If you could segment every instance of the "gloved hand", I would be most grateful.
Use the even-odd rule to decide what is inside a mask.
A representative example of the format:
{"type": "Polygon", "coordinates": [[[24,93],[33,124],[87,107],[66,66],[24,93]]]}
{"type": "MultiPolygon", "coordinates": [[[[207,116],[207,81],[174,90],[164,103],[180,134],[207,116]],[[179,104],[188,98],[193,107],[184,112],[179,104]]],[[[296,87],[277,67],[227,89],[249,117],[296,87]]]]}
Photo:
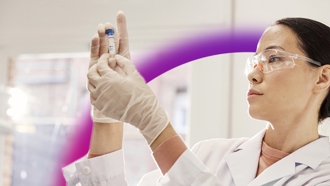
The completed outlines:
{"type": "Polygon", "coordinates": [[[110,56],[109,54],[103,54],[95,65],[92,66],[88,72],[87,76],[89,80],[88,88],[91,94],[91,100],[92,104],[106,116],[125,122],[132,124],[139,129],[147,141],[149,145],[154,141],[156,137],[160,134],[169,123],[169,119],[164,109],[159,104],[159,102],[153,92],[131,62],[131,61],[124,57],[119,55],[114,56],[118,65],[124,73],[121,74],[108,67],[108,60],[110,56]]]}
{"type": "MultiPolygon", "coordinates": [[[[95,64],[96,64],[100,56],[105,53],[109,53],[109,47],[108,38],[104,31],[111,29],[116,30],[114,35],[116,51],[123,56],[130,59],[130,57],[128,35],[125,16],[123,12],[119,11],[117,14],[117,24],[118,30],[110,23],[106,23],[105,25],[101,24],[98,25],[98,34],[93,37],[91,44],[91,58],[89,68],[95,64]]],[[[100,123],[110,123],[119,122],[119,121],[109,117],[104,116],[102,113],[93,106],[92,107],[91,115],[93,121],[100,123]]],[[[120,68],[116,67],[116,62],[114,59],[111,63],[109,60],[109,65],[113,70],[117,70],[118,73],[122,73],[120,68]]]]}

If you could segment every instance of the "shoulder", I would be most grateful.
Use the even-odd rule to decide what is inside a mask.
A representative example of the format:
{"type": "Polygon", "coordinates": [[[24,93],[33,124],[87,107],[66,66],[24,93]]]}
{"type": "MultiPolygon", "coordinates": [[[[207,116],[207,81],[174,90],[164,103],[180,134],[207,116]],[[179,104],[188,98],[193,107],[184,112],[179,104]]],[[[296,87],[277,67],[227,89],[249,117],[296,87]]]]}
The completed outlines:
{"type": "MultiPolygon", "coordinates": [[[[328,156],[328,157],[323,160],[317,167],[314,171],[317,172],[321,172],[325,173],[326,172],[328,176],[329,182],[330,180],[330,154],[328,156]]],[[[330,152],[330,144],[329,146],[329,152],[330,152]]]]}
{"type": "Polygon", "coordinates": [[[233,151],[239,146],[243,143],[250,139],[248,138],[232,138],[228,139],[222,138],[218,138],[214,139],[204,140],[199,142],[193,146],[192,151],[193,152],[196,154],[200,153],[202,151],[215,151],[213,150],[220,151],[233,151]]]}
{"type": "Polygon", "coordinates": [[[308,167],[301,171],[296,173],[295,175],[297,178],[301,178],[298,183],[300,184],[298,185],[303,185],[308,183],[311,185],[330,185],[330,156],[320,163],[316,169],[311,169],[313,168],[308,167]]]}
{"type": "Polygon", "coordinates": [[[236,138],[228,139],[219,138],[215,139],[205,140],[198,143],[193,147],[191,151],[197,156],[199,160],[203,162],[211,171],[216,171],[217,168],[220,163],[226,155],[234,152],[237,147],[238,147],[249,139],[250,138],[236,138]]]}
{"type": "MultiPolygon", "coordinates": [[[[218,138],[216,139],[211,139],[198,142],[191,150],[193,154],[195,154],[198,159],[204,163],[206,167],[213,172],[215,172],[216,168],[218,167],[219,163],[225,155],[225,154],[235,151],[233,150],[250,138],[234,138],[230,139],[218,138]]],[[[146,174],[141,180],[138,185],[141,186],[149,186],[151,182],[152,183],[156,183],[162,178],[162,174],[160,170],[158,169],[157,169],[153,171],[146,174]]]]}
{"type": "Polygon", "coordinates": [[[310,147],[307,152],[303,152],[306,154],[308,153],[311,155],[306,158],[305,158],[308,163],[306,165],[302,163],[302,167],[307,166],[302,170],[298,171],[297,170],[295,175],[299,180],[299,185],[303,185],[307,183],[311,185],[330,185],[330,148],[329,139],[327,138],[325,140],[321,140],[317,141],[323,143],[312,143],[309,145],[310,147]]]}

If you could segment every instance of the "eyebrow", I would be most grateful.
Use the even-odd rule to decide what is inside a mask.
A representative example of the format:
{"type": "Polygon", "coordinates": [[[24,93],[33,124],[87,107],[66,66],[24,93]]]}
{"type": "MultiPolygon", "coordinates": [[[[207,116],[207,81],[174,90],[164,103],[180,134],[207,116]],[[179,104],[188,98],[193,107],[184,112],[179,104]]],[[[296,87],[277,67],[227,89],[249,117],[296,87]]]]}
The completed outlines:
{"type": "MultiPolygon", "coordinates": [[[[272,49],[280,49],[284,51],[286,50],[283,48],[283,47],[275,45],[270,45],[272,46],[268,46],[265,50],[272,49]]],[[[259,54],[257,53],[253,54],[255,55],[259,54]]]]}

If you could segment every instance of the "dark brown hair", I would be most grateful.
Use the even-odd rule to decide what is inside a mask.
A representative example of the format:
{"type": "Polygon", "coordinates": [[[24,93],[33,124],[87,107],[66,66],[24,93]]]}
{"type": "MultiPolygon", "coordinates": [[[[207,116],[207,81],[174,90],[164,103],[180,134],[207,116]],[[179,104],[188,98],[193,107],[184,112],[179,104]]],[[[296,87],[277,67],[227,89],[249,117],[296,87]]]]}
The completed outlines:
{"type": "MultiPolygon", "coordinates": [[[[305,18],[285,18],[279,20],[275,22],[275,25],[283,25],[289,27],[296,35],[298,39],[298,47],[310,58],[317,61],[321,62],[321,65],[330,64],[330,27],[320,22],[313,20],[305,18]]],[[[330,97],[329,92],[321,106],[319,111],[318,120],[320,122],[329,117],[330,117],[330,97]]]]}

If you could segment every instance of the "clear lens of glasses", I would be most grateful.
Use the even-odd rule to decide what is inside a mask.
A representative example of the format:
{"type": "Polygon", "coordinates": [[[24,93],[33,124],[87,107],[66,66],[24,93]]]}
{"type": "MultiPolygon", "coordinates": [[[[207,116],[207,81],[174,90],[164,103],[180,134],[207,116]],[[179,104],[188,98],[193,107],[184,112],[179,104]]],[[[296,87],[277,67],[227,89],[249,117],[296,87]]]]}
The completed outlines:
{"type": "Polygon", "coordinates": [[[254,56],[248,58],[247,60],[245,73],[247,74],[251,72],[253,69],[257,68],[264,73],[268,73],[277,70],[281,69],[292,68],[295,64],[293,58],[293,56],[291,56],[286,52],[280,50],[270,49],[262,52],[254,56]]]}

